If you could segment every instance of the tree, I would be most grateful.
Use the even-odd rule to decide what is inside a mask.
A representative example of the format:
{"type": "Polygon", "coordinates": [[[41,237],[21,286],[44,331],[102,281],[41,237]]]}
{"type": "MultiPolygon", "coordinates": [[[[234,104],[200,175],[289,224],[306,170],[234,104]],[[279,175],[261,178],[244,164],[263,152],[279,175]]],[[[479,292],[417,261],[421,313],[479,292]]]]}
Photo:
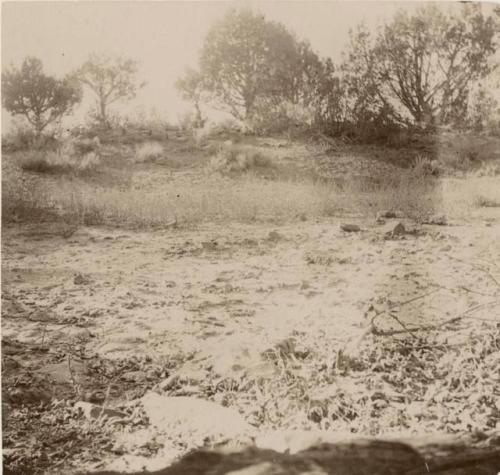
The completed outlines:
{"type": "Polygon", "coordinates": [[[496,50],[498,23],[494,17],[483,15],[480,4],[464,5],[459,15],[446,14],[436,6],[421,7],[415,14],[411,15],[404,11],[398,12],[393,21],[380,30],[372,42],[366,32],[358,31],[352,43],[348,62],[344,65],[349,77],[361,81],[364,93],[368,91],[379,107],[384,107],[400,120],[406,118],[417,124],[432,125],[439,123],[450,123],[463,117],[472,83],[486,76],[492,69],[490,59],[496,50]]]}
{"type": "Polygon", "coordinates": [[[140,83],[137,78],[138,66],[136,61],[119,57],[113,59],[108,57],[92,55],[79,69],[75,74],[78,79],[92,91],[96,98],[94,114],[101,125],[105,127],[109,127],[108,111],[108,107],[115,102],[122,100],[128,100],[132,99],[136,96],[137,90],[143,87],[146,83],[140,83]]]}
{"type": "Polygon", "coordinates": [[[296,65],[301,62],[296,40],[283,25],[266,20],[262,15],[246,10],[238,11],[232,10],[209,31],[202,49],[200,63],[200,73],[203,79],[204,88],[218,107],[229,111],[235,118],[244,120],[252,116],[258,99],[261,104],[275,105],[284,99],[293,98],[295,81],[290,72],[297,70],[296,65]]]}
{"type": "Polygon", "coordinates": [[[199,72],[189,68],[185,71],[185,75],[176,82],[176,88],[180,91],[183,98],[184,99],[192,102],[196,111],[195,122],[195,126],[199,127],[203,126],[204,120],[202,115],[200,103],[201,103],[204,92],[203,78],[199,72]]]}
{"type": "Polygon", "coordinates": [[[69,77],[59,79],[46,75],[43,70],[43,63],[35,57],[27,57],[23,62],[20,69],[12,67],[2,73],[2,103],[6,110],[14,115],[23,115],[35,129],[37,135],[41,134],[46,127],[72,111],[73,107],[81,101],[81,90],[73,79],[69,77]]]}

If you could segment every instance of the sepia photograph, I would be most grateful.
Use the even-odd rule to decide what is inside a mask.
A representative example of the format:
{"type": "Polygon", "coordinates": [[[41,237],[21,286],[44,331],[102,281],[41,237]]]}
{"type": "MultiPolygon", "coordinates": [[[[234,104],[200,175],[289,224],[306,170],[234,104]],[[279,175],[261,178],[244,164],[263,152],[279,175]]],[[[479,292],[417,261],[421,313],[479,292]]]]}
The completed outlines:
{"type": "Polygon", "coordinates": [[[1,1],[1,474],[19,475],[500,475],[500,6],[499,2],[343,0],[309,1],[1,1]]]}

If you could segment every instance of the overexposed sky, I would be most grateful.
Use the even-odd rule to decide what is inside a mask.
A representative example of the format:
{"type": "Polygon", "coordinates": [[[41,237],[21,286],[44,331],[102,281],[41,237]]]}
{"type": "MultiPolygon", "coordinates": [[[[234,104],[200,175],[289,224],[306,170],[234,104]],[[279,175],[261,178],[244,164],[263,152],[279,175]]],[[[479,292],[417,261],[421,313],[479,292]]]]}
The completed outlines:
{"type": "MultiPolygon", "coordinates": [[[[414,9],[422,2],[382,2],[373,1],[247,1],[243,2],[181,1],[149,2],[143,1],[125,2],[121,1],[67,2],[2,2],[2,68],[11,64],[19,65],[25,56],[32,55],[41,59],[48,74],[63,75],[78,67],[92,52],[110,55],[122,55],[139,60],[141,78],[147,82],[146,86],[127,107],[127,112],[155,110],[173,122],[189,107],[179,97],[173,85],[187,66],[195,67],[203,39],[211,25],[225,14],[228,9],[241,6],[262,12],[267,18],[282,22],[301,39],[307,39],[319,54],[337,60],[348,40],[348,31],[362,21],[372,27],[391,16],[399,9],[414,9]]],[[[459,4],[443,3],[448,9],[459,4]]]]}

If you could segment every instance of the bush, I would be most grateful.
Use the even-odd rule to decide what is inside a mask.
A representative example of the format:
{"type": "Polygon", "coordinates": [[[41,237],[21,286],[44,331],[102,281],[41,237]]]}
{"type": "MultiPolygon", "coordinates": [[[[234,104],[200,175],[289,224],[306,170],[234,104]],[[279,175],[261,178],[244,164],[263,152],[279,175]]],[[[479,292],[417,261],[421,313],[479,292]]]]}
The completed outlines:
{"type": "Polygon", "coordinates": [[[76,151],[74,142],[67,142],[56,151],[32,150],[20,153],[17,157],[20,167],[24,170],[39,173],[44,173],[55,174],[71,172],[88,172],[94,170],[100,163],[100,156],[98,152],[94,150],[80,154],[76,151]]]}
{"type": "Polygon", "coordinates": [[[266,168],[272,166],[272,160],[267,156],[251,147],[247,146],[236,145],[229,141],[222,145],[210,161],[210,166],[212,170],[226,173],[235,172],[242,172],[257,168],[266,168]]]}
{"type": "Polygon", "coordinates": [[[19,162],[22,169],[26,171],[41,173],[51,173],[60,172],[64,171],[65,167],[51,160],[46,152],[38,150],[32,150],[23,153],[19,158],[19,162]]]}
{"type": "Polygon", "coordinates": [[[17,122],[8,133],[4,134],[2,138],[2,149],[5,151],[12,152],[30,150],[54,150],[60,145],[54,134],[50,135],[43,135],[37,136],[34,130],[25,124],[17,122]]]}
{"type": "Polygon", "coordinates": [[[163,157],[164,151],[162,144],[156,142],[148,141],[150,142],[145,142],[136,146],[135,153],[135,162],[140,163],[156,160],[163,157]]]}
{"type": "Polygon", "coordinates": [[[314,122],[314,113],[313,109],[286,101],[274,107],[270,107],[264,104],[257,106],[256,110],[250,118],[246,121],[245,125],[248,130],[258,135],[262,135],[276,133],[291,133],[298,129],[311,128],[314,122]]]}

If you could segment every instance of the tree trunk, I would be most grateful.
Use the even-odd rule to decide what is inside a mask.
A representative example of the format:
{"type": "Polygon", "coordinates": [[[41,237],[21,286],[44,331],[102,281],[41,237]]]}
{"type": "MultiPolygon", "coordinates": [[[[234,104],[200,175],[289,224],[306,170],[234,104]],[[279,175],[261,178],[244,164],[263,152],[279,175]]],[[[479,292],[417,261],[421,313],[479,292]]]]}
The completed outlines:
{"type": "Polygon", "coordinates": [[[100,110],[100,114],[99,118],[101,123],[101,125],[104,129],[108,128],[108,122],[106,110],[106,103],[104,99],[100,97],[100,104],[99,102],[100,110]]]}

